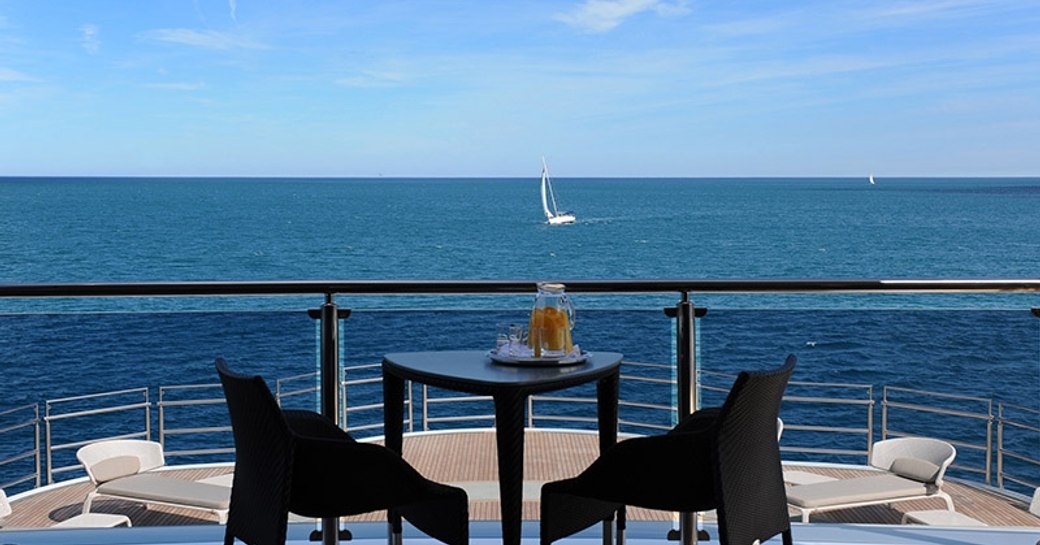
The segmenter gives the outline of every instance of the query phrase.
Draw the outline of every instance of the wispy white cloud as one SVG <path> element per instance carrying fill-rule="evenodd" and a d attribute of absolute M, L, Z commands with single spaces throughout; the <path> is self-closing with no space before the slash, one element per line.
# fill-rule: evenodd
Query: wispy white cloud
<path fill-rule="evenodd" d="M 100 29 L 97 25 L 91 24 L 82 24 L 79 29 L 81 34 L 81 42 L 82 46 L 87 53 L 91 55 L 96 55 L 100 50 L 101 45 L 100 36 Z"/>
<path fill-rule="evenodd" d="M 228 0 L 230 16 L 233 21 L 237 22 L 237 0 Z"/>
<path fill-rule="evenodd" d="M 577 28 L 593 32 L 607 32 L 617 27 L 630 17 L 650 10 L 661 16 L 680 16 L 689 13 L 685 0 L 677 0 L 670 2 L 659 0 L 586 0 L 583 4 L 568 12 L 558 14 L 555 18 L 560 21 Z"/>
<path fill-rule="evenodd" d="M 898 18 L 921 17 L 931 17 L 939 15 L 956 14 L 969 14 L 979 9 L 987 9 L 993 6 L 993 2 L 976 0 L 935 0 L 931 1 L 917 1 L 878 5 L 872 9 L 873 15 L 879 17 L 894 17 Z"/>
<path fill-rule="evenodd" d="M 190 29 L 178 28 L 176 29 L 156 29 L 140 33 L 139 37 L 144 40 L 170 43 L 217 50 L 244 49 L 266 49 L 264 45 L 252 41 L 229 33 L 213 31 L 201 31 Z"/>
<path fill-rule="evenodd" d="M 0 82 L 33 82 L 38 80 L 21 72 L 11 69 L 0 67 Z"/>
<path fill-rule="evenodd" d="M 149 88 L 180 91 L 197 91 L 206 88 L 206 84 L 202 82 L 171 82 L 167 83 L 158 83 L 146 84 L 145 86 Z"/>
<path fill-rule="evenodd" d="M 387 87 L 396 87 L 401 85 L 406 81 L 406 77 L 402 73 L 365 71 L 356 76 L 344 77 L 335 80 L 336 84 L 348 87 L 370 88 Z"/>

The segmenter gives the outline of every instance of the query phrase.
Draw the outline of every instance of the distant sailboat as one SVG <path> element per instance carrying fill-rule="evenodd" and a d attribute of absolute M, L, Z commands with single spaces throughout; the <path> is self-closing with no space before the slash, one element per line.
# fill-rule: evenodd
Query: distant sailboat
<path fill-rule="evenodd" d="M 556 201 L 548 171 L 547 165 L 543 156 L 543 168 L 541 178 L 541 198 L 544 212 L 547 219 L 546 223 L 553 225 L 574 223 L 576 219 L 575 215 L 569 212 L 558 210 Z"/>
<path fill-rule="evenodd" d="M 869 181 L 870 185 L 875 185 L 875 179 L 873 174 L 870 174 L 869 177 Z"/>

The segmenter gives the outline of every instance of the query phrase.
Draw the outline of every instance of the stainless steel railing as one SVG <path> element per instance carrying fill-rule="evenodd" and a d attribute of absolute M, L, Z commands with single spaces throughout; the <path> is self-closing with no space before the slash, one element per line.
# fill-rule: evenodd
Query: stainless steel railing
<path fill-rule="evenodd" d="M 55 466 L 56 453 L 64 452 L 73 452 L 82 446 L 95 441 L 111 439 L 151 439 L 151 404 L 147 387 L 129 389 L 62 398 L 46 401 L 44 418 L 45 440 L 46 480 L 48 484 L 53 483 L 55 475 L 70 472 L 83 467 L 78 464 Z M 118 416 L 139 411 L 143 419 L 143 429 L 137 431 L 132 429 L 125 431 L 120 424 L 96 428 L 106 432 L 105 436 L 67 441 L 55 440 L 55 424 L 73 421 L 80 422 L 86 417 Z M 118 404 L 77 410 L 75 407 L 84 404 L 93 404 L 103 399 L 112 400 Z"/>
<path fill-rule="evenodd" d="M 6 482 L 5 487 L 31 481 L 52 483 L 58 476 L 80 468 L 77 464 L 55 466 L 53 461 L 63 453 L 94 441 L 118 438 L 150 438 L 150 424 L 131 415 L 138 411 L 148 412 L 147 387 L 46 401 L 49 417 L 40 420 L 38 406 L 30 405 L 2 412 L 0 416 L 17 411 L 29 412 L 30 416 L 13 425 L 0 428 L 0 438 L 24 428 L 38 427 L 45 420 L 48 438 L 42 448 L 38 443 L 18 456 L 0 460 L 0 468 L 28 457 L 46 461 L 46 470 Z M 1026 487 L 1035 487 L 1039 484 L 1004 470 L 1004 459 L 1009 458 L 1040 467 L 1039 453 L 1018 452 L 1004 446 L 1004 430 L 1010 428 L 1033 434 L 1040 445 L 1040 428 L 1034 423 L 1010 418 L 1007 413 L 1012 410 L 1021 411 L 1025 419 L 1036 418 L 1040 412 L 1026 407 L 1000 403 L 995 416 L 987 411 L 951 410 L 928 404 L 936 399 L 962 404 L 971 401 L 989 407 L 992 400 L 886 386 L 882 404 L 881 438 L 913 434 L 908 430 L 889 427 L 891 415 L 896 412 L 937 414 L 985 423 L 984 441 L 976 443 L 948 437 L 961 450 L 972 450 L 986 454 L 981 465 L 959 464 L 958 468 L 970 473 L 988 476 L 996 459 L 997 487 L 1003 488 L 1005 480 Z M 873 440 L 874 403 L 871 386 L 804 382 L 793 382 L 792 389 L 843 390 L 850 392 L 848 396 L 820 395 L 787 395 L 783 402 L 860 410 L 864 426 L 833 426 L 793 421 L 785 422 L 784 452 L 811 455 L 854 455 L 867 462 Z M 230 433 L 230 425 L 179 427 L 168 424 L 172 410 L 186 410 L 195 415 L 205 407 L 223 403 L 219 384 L 159 386 L 160 395 L 157 405 L 159 437 L 170 459 L 202 455 L 230 455 L 234 449 L 227 447 L 184 449 L 169 448 L 171 441 L 177 437 L 193 436 L 196 443 L 207 441 L 198 437 L 223 434 L 225 441 Z M 421 431 L 434 431 L 448 423 L 469 422 L 488 425 L 494 420 L 489 407 L 462 415 L 458 405 L 490 399 L 475 396 L 435 396 L 425 387 L 423 393 L 417 401 L 410 399 L 406 416 L 410 424 L 414 423 L 412 406 L 416 404 L 423 415 Z M 57 443 L 53 438 L 60 426 L 93 429 L 97 427 L 83 425 L 84 419 L 121 413 L 141 426 L 121 433 Z M 595 398 L 555 396 L 535 396 L 529 407 L 529 427 L 559 424 L 566 426 L 594 425 L 594 418 L 553 415 L 539 410 L 544 404 L 563 403 L 595 405 Z M 316 374 L 311 373 L 276 380 L 276 392 L 282 404 L 297 398 L 314 407 Z M 861 436 L 865 449 L 842 449 L 799 446 L 792 436 L 798 432 Z M 344 379 L 341 385 L 344 399 L 350 399 L 351 392 L 366 388 L 380 388 L 379 378 Z M 628 405 L 667 414 L 670 419 L 676 410 L 669 405 L 622 402 Z M 429 407 L 452 405 L 454 417 L 430 417 Z M 668 427 L 657 423 L 629 421 L 630 425 L 647 429 L 650 434 Z M 674 380 L 632 375 L 622 372 L 623 381 L 654 382 Z M 348 406 L 348 413 L 381 411 L 381 404 Z M 91 407 L 62 411 L 57 409 L 73 402 L 89 402 Z M 667 365 L 625 362 L 626 366 L 648 367 L 664 371 L 669 370 Z M 347 428 L 350 432 L 368 431 L 380 425 L 365 424 Z M 721 373 L 707 372 L 722 384 L 734 378 Z M 705 390 L 725 394 L 725 388 L 708 385 Z M 379 368 L 373 364 L 353 367 L 347 370 Z M 142 398 L 139 402 L 126 402 L 127 395 Z M 302 382 L 311 386 L 288 387 Z M 183 396 L 187 392 L 200 395 Z"/>
<path fill-rule="evenodd" d="M 1040 414 L 1040 410 L 1019 405 L 1000 402 L 998 403 L 997 418 L 996 453 L 996 465 L 997 487 L 1003 489 L 1006 481 L 1017 484 L 1027 489 L 1035 489 L 1040 487 L 1040 482 L 1027 479 L 1022 473 L 1018 473 L 1007 469 L 1007 461 L 1013 461 L 1023 468 L 1040 469 Z M 1009 431 L 1022 433 L 1035 440 L 1025 442 L 1035 444 L 1036 450 L 1031 453 L 1022 452 L 1006 447 L 1006 435 Z"/>
<path fill-rule="evenodd" d="M 25 460 L 32 460 L 29 471 L 0 482 L 0 489 L 6 489 L 28 482 L 33 482 L 34 486 L 38 488 L 41 484 L 41 466 L 42 462 L 41 439 L 41 420 L 39 414 L 39 404 L 28 404 L 0 411 L 0 422 L 4 422 L 0 429 L 0 437 L 9 438 L 29 434 L 32 447 L 24 450 L 16 451 L 10 455 L 0 460 L 0 468 L 11 467 Z"/>
<path fill-rule="evenodd" d="M 944 436 L 940 427 L 931 432 L 932 436 L 949 442 L 958 449 L 958 455 L 952 468 L 983 476 L 983 481 L 988 485 L 992 484 L 992 465 L 994 418 L 992 400 L 978 397 L 933 392 L 890 386 L 885 386 L 883 391 L 882 410 L 882 439 L 916 434 L 914 430 L 896 428 L 890 424 L 891 413 L 902 410 L 916 414 L 939 415 L 952 418 L 965 419 L 981 423 L 985 430 L 983 444 L 973 443 L 958 437 Z M 985 462 L 973 464 L 970 462 L 972 452 L 981 454 Z M 900 395 L 913 395 L 916 403 L 899 400 Z M 982 408 L 973 412 L 963 409 L 970 403 Z M 940 403 L 945 403 L 956 408 L 943 407 Z"/>
<path fill-rule="evenodd" d="M 342 418 L 346 413 L 341 411 L 338 371 L 338 329 L 334 325 L 344 311 L 336 306 L 335 296 L 426 294 L 456 294 L 465 295 L 534 293 L 536 281 L 363 281 L 214 282 L 102 283 L 0 285 L 0 298 L 97 297 L 158 296 L 321 295 L 325 302 L 320 312 L 322 335 L 320 345 L 322 372 L 319 384 L 321 411 L 331 417 Z M 698 404 L 697 373 L 693 299 L 696 294 L 768 293 L 775 294 L 809 293 L 926 294 L 951 293 L 975 294 L 988 293 L 1040 293 L 1040 279 L 892 280 L 646 280 L 637 281 L 552 279 L 565 283 L 570 293 L 609 294 L 678 294 L 674 315 L 676 319 L 676 361 L 678 392 L 677 409 L 679 416 L 691 412 Z M 51 445 L 51 425 L 67 417 L 61 414 L 51 414 L 49 404 L 45 421 L 48 453 L 61 449 L 73 448 L 74 444 Z M 986 443 L 986 479 L 990 478 L 992 430 L 992 411 Z M 889 409 L 921 410 L 919 408 L 892 405 Z M 47 479 L 55 472 L 48 457 Z M 887 427 L 886 412 L 882 416 L 883 437 Z M 147 422 L 144 436 L 151 435 Z"/>
<path fill-rule="evenodd" d="M 226 404 L 220 384 L 198 384 L 191 385 L 160 386 L 157 406 L 158 418 L 159 442 L 164 446 L 164 455 L 173 458 L 180 456 L 194 456 L 218 454 L 232 454 L 235 450 L 230 446 L 215 446 L 208 448 L 196 448 L 180 449 L 172 445 L 177 438 L 186 437 L 194 438 L 201 435 L 226 434 L 230 431 L 230 425 L 204 425 L 191 416 L 198 413 L 200 407 Z M 174 426 L 169 424 L 171 419 L 169 413 L 191 411 L 186 419 L 192 426 Z"/>

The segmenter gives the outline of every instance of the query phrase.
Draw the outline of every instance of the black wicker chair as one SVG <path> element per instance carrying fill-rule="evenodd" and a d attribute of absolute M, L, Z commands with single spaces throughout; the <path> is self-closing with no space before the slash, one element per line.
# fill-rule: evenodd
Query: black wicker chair
<path fill-rule="evenodd" d="M 749 545 L 756 539 L 764 541 L 781 532 L 784 545 L 791 545 L 792 540 L 777 437 L 777 419 L 783 394 L 797 360 L 792 354 L 781 367 L 769 371 L 740 373 L 722 407 L 701 410 L 687 417 L 665 435 L 628 439 L 613 446 L 577 477 L 544 484 L 541 491 L 541 544 L 546 545 L 584 529 L 600 521 L 609 521 L 619 509 L 629 505 L 653 509 L 691 513 L 717 509 L 720 545 Z M 618 541 L 623 541 L 623 510 L 619 515 Z"/>
<path fill-rule="evenodd" d="M 359 443 L 323 415 L 308 411 L 281 410 L 262 377 L 240 375 L 230 370 L 223 359 L 217 358 L 216 367 L 223 386 L 232 424 L 236 453 L 236 461 L 229 515 L 225 535 L 225 545 L 231 545 L 236 537 L 249 545 L 284 545 L 286 538 L 288 512 L 315 518 L 329 518 L 359 514 L 385 509 L 394 510 L 428 535 L 449 545 L 468 544 L 468 499 L 464 490 L 427 480 L 398 455 L 380 445 Z M 400 544 L 401 527 L 391 528 L 391 540 Z"/>

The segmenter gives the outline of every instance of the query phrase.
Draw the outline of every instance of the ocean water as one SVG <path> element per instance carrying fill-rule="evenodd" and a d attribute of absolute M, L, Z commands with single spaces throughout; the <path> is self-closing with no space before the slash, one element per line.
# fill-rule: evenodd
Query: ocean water
<path fill-rule="evenodd" d="M 889 278 L 1032 277 L 1040 270 L 1040 179 L 882 179 L 873 187 L 863 179 L 560 179 L 555 183 L 561 206 L 577 212 L 577 224 L 555 228 L 543 224 L 536 179 L 264 180 L 208 179 L 10 179 L 0 179 L 0 282 L 44 282 L 173 280 L 493 278 Z"/>
<path fill-rule="evenodd" d="M 578 214 L 576 225 L 547 226 L 541 213 L 537 178 L 523 179 L 0 179 L 0 283 L 353 279 L 970 278 L 1036 278 L 1040 272 L 1040 179 L 881 179 L 872 187 L 865 179 L 561 179 L 554 182 L 560 206 Z M 700 363 L 705 370 L 727 373 L 779 363 L 790 352 L 801 358 L 794 380 L 872 385 L 891 385 L 981 397 L 1040 409 L 1040 322 L 1028 309 L 1040 306 L 1040 294 L 949 296 L 694 295 L 694 302 L 709 312 L 699 323 Z M 84 300 L 0 299 L 0 408 L 120 388 L 213 382 L 212 359 L 219 354 L 271 378 L 313 371 L 316 360 L 316 326 L 302 311 L 322 303 L 319 297 L 267 298 L 135 298 Z M 344 324 L 343 359 L 348 364 L 376 363 L 385 351 L 490 346 L 496 322 L 523 319 L 531 297 L 519 296 L 493 300 L 449 297 L 340 297 L 340 304 L 356 311 Z M 634 297 L 574 296 L 579 315 L 574 337 L 585 346 L 622 351 L 631 361 L 670 362 L 672 325 L 660 309 L 675 304 L 675 294 Z M 1024 436 L 1015 446 L 1040 459 L 1040 439 Z M 816 409 L 791 418 L 807 420 L 825 416 Z M 641 394 L 659 401 L 667 392 Z M 495 311 L 458 312 L 488 306 Z M 385 308 L 421 308 L 410 313 Z"/>

